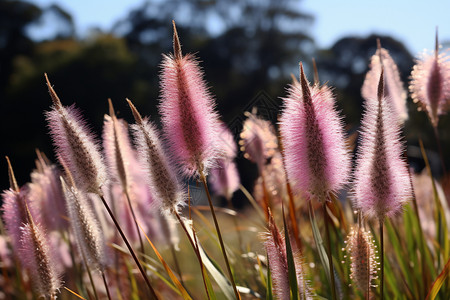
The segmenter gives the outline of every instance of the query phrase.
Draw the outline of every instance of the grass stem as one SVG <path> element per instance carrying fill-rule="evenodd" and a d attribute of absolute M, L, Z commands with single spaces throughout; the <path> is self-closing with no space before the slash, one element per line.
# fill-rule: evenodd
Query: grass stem
<path fill-rule="evenodd" d="M 214 223 L 218 237 L 222 252 L 226 265 L 227 269 L 233 288 L 236 298 L 240 300 L 241 298 L 236 286 L 231 269 L 229 261 L 227 256 L 226 251 L 222 237 L 217 219 L 215 213 L 208 187 L 207 188 L 206 178 L 202 170 L 200 168 L 200 177 L 205 189 L 209 204 L 212 216 L 213 216 Z"/>
<path fill-rule="evenodd" d="M 323 206 L 323 214 L 325 225 L 326 236 L 327 242 L 327 254 L 329 263 L 330 273 L 331 292 L 333 300 L 337 300 L 336 290 L 335 286 L 334 269 L 332 256 L 331 245 L 331 239 L 329 229 L 329 218 L 327 210 L 327 206 L 326 201 L 323 201 L 322 208 Z"/>
<path fill-rule="evenodd" d="M 196 241 L 195 244 L 189 232 L 186 227 L 184 222 L 180 216 L 175 210 L 174 214 L 178 220 L 188 239 L 196 255 L 199 262 L 202 274 L 202 277 L 205 290 L 205 291 L 208 298 L 209 300 L 210 298 L 207 285 L 205 275 L 206 277 L 205 270 L 205 269 Z M 193 230 L 193 234 L 195 235 L 195 233 Z"/>
<path fill-rule="evenodd" d="M 97 292 L 93 279 L 91 271 L 87 262 L 86 257 L 83 251 L 81 251 L 82 258 L 91 284 L 93 290 L 94 296 L 96 300 L 99 300 Z"/>
<path fill-rule="evenodd" d="M 128 205 L 134 221 L 135 225 L 135 227 L 138 237 L 142 253 L 146 254 L 145 253 L 145 250 L 144 245 L 138 223 L 137 224 L 137 219 L 134 211 L 128 191 L 124 191 L 125 194 L 127 199 Z"/>
<path fill-rule="evenodd" d="M 115 225 L 116 228 L 121 236 L 127 247 L 135 262 L 139 269 L 139 270 L 143 277 L 150 291 L 151 295 L 153 299 L 159 299 L 156 294 L 147 276 L 145 271 L 142 266 L 134 251 L 125 235 L 122 229 L 110 208 L 102 194 L 100 197 L 107 211 Z"/>
<path fill-rule="evenodd" d="M 105 287 L 108 299 L 110 300 L 112 299 L 110 293 L 109 288 L 107 283 L 105 274 L 103 270 L 100 270 L 104 285 L 105 285 Z"/>

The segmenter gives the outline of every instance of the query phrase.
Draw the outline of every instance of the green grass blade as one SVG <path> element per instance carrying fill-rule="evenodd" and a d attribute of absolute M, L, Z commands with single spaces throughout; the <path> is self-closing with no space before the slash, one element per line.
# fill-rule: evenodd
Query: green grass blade
<path fill-rule="evenodd" d="M 283 210 L 283 218 L 285 237 L 286 250 L 288 267 L 288 273 L 289 283 L 291 291 L 291 299 L 296 300 L 298 300 L 299 293 L 298 289 L 297 276 L 293 254 L 291 245 L 290 240 L 288 227 L 287 226 L 283 207 L 282 212 Z"/>
<path fill-rule="evenodd" d="M 329 270 L 330 270 L 329 266 L 327 253 L 325 247 L 324 247 L 322 238 L 319 230 L 318 227 L 315 216 L 312 206 L 311 202 L 308 203 L 309 209 L 309 214 L 311 226 L 312 227 L 313 237 L 315 241 L 321 262 L 324 268 L 328 281 L 329 282 L 331 282 L 331 279 Z"/>
<path fill-rule="evenodd" d="M 227 299 L 235 299 L 235 295 L 234 290 L 230 282 L 217 267 L 217 265 L 206 253 L 203 248 L 197 240 L 198 250 L 203 262 L 204 267 L 205 267 L 214 279 L 219 287 L 222 291 Z M 186 229 L 188 230 L 189 234 L 194 241 L 196 239 L 191 227 L 187 223 Z M 215 294 L 214 296 L 210 299 L 215 299 Z"/>
<path fill-rule="evenodd" d="M 408 255 L 404 251 L 406 247 L 401 243 L 397 233 L 390 220 L 388 218 L 385 223 L 385 227 L 388 234 L 389 240 L 396 256 L 396 260 L 401 270 L 401 274 L 404 279 L 406 283 L 405 287 L 412 287 L 412 281 L 411 276 L 414 272 L 409 268 L 409 264 L 405 260 L 409 259 Z"/>
<path fill-rule="evenodd" d="M 431 288 L 427 296 L 426 300 L 434 300 L 436 297 L 444 282 L 448 277 L 450 273 L 450 259 L 449 259 L 446 264 L 443 270 L 440 274 L 436 279 Z"/>

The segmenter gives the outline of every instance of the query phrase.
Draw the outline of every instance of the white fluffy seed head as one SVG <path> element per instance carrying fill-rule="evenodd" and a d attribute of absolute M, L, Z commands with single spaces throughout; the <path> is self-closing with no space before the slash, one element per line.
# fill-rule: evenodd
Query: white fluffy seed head
<path fill-rule="evenodd" d="M 81 117 L 79 112 L 72 106 L 70 107 L 55 107 L 50 111 L 45 114 L 49 123 L 50 133 L 52 137 L 58 156 L 62 158 L 67 166 L 70 170 L 78 187 L 87 192 L 100 193 L 100 189 L 105 183 L 107 178 L 102 156 L 101 156 L 98 143 L 94 139 Z"/>
<path fill-rule="evenodd" d="M 37 293 L 42 297 L 50 297 L 56 295 L 56 294 L 61 286 L 60 274 L 57 270 L 53 255 L 52 255 L 49 242 L 43 232 L 39 225 L 32 222 L 24 225 L 21 229 L 22 234 L 21 239 L 21 243 L 22 247 L 19 250 L 19 257 L 24 266 L 29 272 L 33 286 Z"/>
<path fill-rule="evenodd" d="M 66 201 L 67 209 L 71 227 L 76 238 L 76 242 L 80 251 L 86 258 L 88 264 L 98 269 L 103 269 L 106 264 L 105 243 L 104 235 L 101 230 L 99 222 L 90 205 L 85 194 L 74 187 L 69 187 L 62 178 L 61 180 Z"/>

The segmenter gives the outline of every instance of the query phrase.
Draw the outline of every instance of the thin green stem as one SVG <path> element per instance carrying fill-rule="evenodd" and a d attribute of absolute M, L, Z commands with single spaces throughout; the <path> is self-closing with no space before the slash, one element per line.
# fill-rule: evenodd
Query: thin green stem
<path fill-rule="evenodd" d="M 145 255 L 145 250 L 144 245 L 139 227 L 135 213 L 131 203 L 131 200 L 128 191 L 125 190 L 124 194 L 125 193 L 130 211 L 132 215 L 135 225 L 136 231 L 138 235 L 140 246 L 142 250 L 142 251 Z"/>
<path fill-rule="evenodd" d="M 199 169 L 200 177 L 205 189 L 209 204 L 211 212 L 214 222 L 219 241 L 224 259 L 226 264 L 227 270 L 230 278 L 236 298 L 237 299 L 241 299 L 240 295 L 238 291 L 234 280 L 229 261 L 227 256 L 226 251 L 222 237 L 217 219 L 215 213 L 208 187 L 207 188 L 206 178 L 203 172 L 200 167 Z"/>
<path fill-rule="evenodd" d="M 198 246 L 194 242 L 191 237 L 188 230 L 187 229 L 184 222 L 176 211 L 173 211 L 174 214 L 178 220 L 188 239 L 196 255 L 200 265 L 201 269 L 203 282 L 207 297 L 208 297 L 209 300 L 210 298 L 205 277 L 205 270 Z M 194 230 L 193 233 L 195 234 Z"/>
<path fill-rule="evenodd" d="M 156 294 L 146 274 L 146 273 L 141 264 L 130 244 L 125 235 L 122 229 L 114 215 L 106 201 L 103 195 L 99 195 L 107 211 L 114 223 L 116 228 L 121 236 L 127 247 L 134 260 L 140 271 L 149 289 L 153 299 L 159 299 Z"/>
<path fill-rule="evenodd" d="M 381 270 L 380 275 L 380 299 L 383 300 L 384 298 L 384 243 L 383 224 L 383 220 L 380 219 L 379 221 L 380 239 L 380 265 Z"/>
<path fill-rule="evenodd" d="M 106 279 L 106 277 L 103 270 L 100 270 L 101 274 L 105 287 L 108 299 L 110 300 L 112 299 L 110 293 Z"/>
<path fill-rule="evenodd" d="M 93 290 L 94 295 L 96 300 L 99 300 L 96 288 L 93 280 L 91 271 L 87 262 L 86 257 L 83 250 L 82 249 L 81 253 L 83 261 L 84 264 L 87 271 L 88 276 Z"/>
<path fill-rule="evenodd" d="M 185 285 L 183 279 L 182 273 L 181 270 L 177 257 L 175 248 L 172 242 L 169 243 L 172 256 L 174 261 L 175 267 L 179 276 L 181 284 L 184 286 Z"/>
<path fill-rule="evenodd" d="M 329 263 L 330 273 L 331 288 L 332 298 L 333 300 L 337 300 L 336 290 L 335 286 L 334 269 L 332 256 L 331 245 L 331 239 L 329 229 L 329 217 L 328 215 L 326 201 L 323 201 L 323 214 L 325 225 L 326 236 L 327 242 L 327 254 Z"/>

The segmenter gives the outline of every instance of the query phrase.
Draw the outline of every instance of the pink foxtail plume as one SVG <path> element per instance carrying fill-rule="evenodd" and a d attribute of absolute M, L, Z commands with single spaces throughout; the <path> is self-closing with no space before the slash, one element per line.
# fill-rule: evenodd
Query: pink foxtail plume
<path fill-rule="evenodd" d="M 27 193 L 27 189 L 23 189 L 16 191 L 9 189 L 2 192 L 2 214 L 5 225 L 5 229 L 9 236 L 14 250 L 17 251 L 20 247 L 21 226 L 28 222 L 25 209 L 25 201 L 28 201 Z"/>
<path fill-rule="evenodd" d="M 286 175 L 284 169 L 282 157 L 280 152 L 278 152 L 270 159 L 270 163 L 266 164 L 261 174 L 255 182 L 253 195 L 255 199 L 259 202 L 263 202 L 266 195 L 269 197 L 269 203 L 272 203 L 274 205 L 281 204 L 284 199 L 286 199 L 287 194 L 286 179 Z M 263 184 L 263 176 L 264 178 L 264 187 Z"/>
<path fill-rule="evenodd" d="M 303 71 L 302 63 L 300 66 L 300 84 L 294 83 L 289 89 L 289 95 L 284 99 L 284 106 L 280 121 L 280 130 L 284 146 L 284 152 L 288 177 L 294 188 L 316 198 L 320 201 L 327 199 L 329 193 L 337 192 L 345 185 L 350 171 L 350 160 L 341 119 L 335 109 L 334 99 L 329 88 L 323 85 L 320 89 L 317 85 L 310 87 Z"/>
<path fill-rule="evenodd" d="M 244 122 L 242 131 L 240 135 L 241 140 L 239 141 L 240 149 L 244 153 L 244 157 L 257 164 L 260 172 L 261 173 L 267 160 L 271 158 L 278 150 L 278 142 L 274 127 L 269 121 L 261 118 L 256 115 L 256 109 L 251 112 L 246 112 L 247 119 Z"/>
<path fill-rule="evenodd" d="M 438 38 L 436 32 L 436 45 L 434 54 L 423 53 L 421 58 L 416 61 L 416 65 L 413 67 L 409 89 L 414 102 L 419 104 L 419 110 L 424 110 L 427 112 L 433 126 L 437 127 L 440 115 L 444 114 L 450 105 L 450 56 L 446 53 L 439 54 L 439 47 Z"/>
<path fill-rule="evenodd" d="M 65 218 L 67 214 L 65 204 L 64 198 L 59 177 L 61 176 L 60 172 L 56 165 L 50 163 L 43 153 L 37 152 L 38 157 L 36 163 L 37 168 L 31 174 L 31 182 L 29 185 L 29 197 L 34 207 L 39 207 L 41 214 L 41 224 L 44 225 L 47 230 L 59 230 L 68 228 L 68 223 Z"/>
<path fill-rule="evenodd" d="M 224 123 L 222 124 L 219 138 L 222 151 L 223 149 L 224 156 L 218 159 L 218 166 L 211 168 L 209 181 L 213 190 L 216 194 L 224 197 L 228 200 L 230 200 L 234 192 L 239 188 L 240 180 L 239 174 L 234 160 L 237 150 L 236 144 L 233 135 Z"/>
<path fill-rule="evenodd" d="M 149 185 L 152 191 L 152 195 L 160 204 L 161 212 L 171 213 L 179 210 L 180 205 L 184 204 L 184 194 L 174 172 L 161 145 L 159 135 L 155 126 L 147 119 L 143 119 L 131 101 L 127 99 L 129 105 L 135 118 L 136 124 L 131 125 L 138 149 L 139 157 L 141 164 L 146 170 Z"/>
<path fill-rule="evenodd" d="M 56 267 L 55 261 L 50 249 L 50 245 L 48 239 L 44 234 L 38 222 L 36 224 L 28 205 L 28 195 L 23 193 L 18 186 L 9 158 L 6 157 L 11 188 L 2 195 L 4 203 L 3 207 L 6 229 L 11 239 L 14 250 L 18 253 L 17 257 L 30 274 L 30 277 L 34 288 L 39 295 L 43 297 L 53 297 L 61 286 L 60 275 Z"/>
<path fill-rule="evenodd" d="M 351 276 L 350 274 L 353 283 L 357 288 L 363 291 L 368 291 L 371 287 L 375 287 L 372 280 L 378 279 L 376 275 L 378 268 L 376 253 L 376 246 L 372 243 L 373 238 L 369 232 L 359 226 L 354 228 L 353 228 L 345 243 L 347 244 L 346 248 L 347 256 L 350 255 Z"/>
<path fill-rule="evenodd" d="M 159 107 L 162 118 L 163 129 L 171 152 L 180 169 L 181 173 L 190 177 L 198 174 L 199 170 L 205 173 L 214 165 L 217 158 L 220 154 L 216 142 L 219 131 L 218 115 L 215 109 L 215 104 L 204 80 L 202 72 L 194 56 L 189 54 L 183 56 L 174 22 L 174 53 L 163 57 L 160 86 L 161 90 L 161 98 Z"/>
<path fill-rule="evenodd" d="M 271 213 L 269 213 L 269 223 L 268 221 L 269 231 L 265 238 L 264 246 L 265 246 L 268 258 L 268 262 L 271 273 L 273 284 L 273 292 L 276 299 L 286 300 L 290 299 L 289 273 L 285 240 L 278 229 Z M 298 288 L 300 295 L 300 299 L 312 299 L 312 297 L 309 285 L 304 276 L 304 269 L 302 261 L 298 255 L 294 253 L 294 263 L 296 271 Z"/>
<path fill-rule="evenodd" d="M 27 209 L 35 220 L 40 220 L 39 211 L 32 205 L 28 196 L 29 190 L 26 186 L 19 188 L 16 180 L 14 174 L 9 158 L 6 156 L 10 181 L 10 189 L 3 191 L 2 195 L 2 202 L 3 204 L 1 209 L 6 231 L 10 237 L 14 252 L 17 251 L 21 248 L 21 227 L 30 221 L 27 213 Z"/>
<path fill-rule="evenodd" d="M 104 116 L 103 139 L 103 146 L 105 154 L 105 158 L 110 176 L 113 180 L 121 185 L 123 192 L 129 193 L 132 177 L 130 167 L 136 159 L 135 154 L 130 141 L 126 122 L 117 118 L 114 112 L 111 100 L 109 98 L 109 106 L 110 114 Z"/>
<path fill-rule="evenodd" d="M 376 99 L 379 79 L 382 67 L 384 70 L 384 94 L 394 114 L 400 123 L 403 123 L 408 117 L 406 102 L 407 95 L 400 77 L 399 71 L 397 66 L 387 50 L 381 47 L 379 39 L 377 42 L 378 46 L 376 53 L 372 56 L 370 64 L 370 69 L 367 73 L 361 91 L 363 98 L 367 101 Z"/>
<path fill-rule="evenodd" d="M 57 267 L 53 251 L 50 247 L 50 242 L 47 236 L 45 236 L 39 225 L 32 221 L 24 225 L 21 229 L 22 233 L 21 242 L 22 246 L 19 251 L 19 257 L 24 266 L 29 272 L 32 284 L 37 293 L 42 297 L 51 297 L 55 296 L 61 286 L 60 274 Z"/>
<path fill-rule="evenodd" d="M 53 101 L 53 105 L 52 110 L 46 113 L 47 120 L 49 124 L 50 131 L 57 153 L 64 161 L 73 175 L 76 183 L 79 188 L 87 192 L 101 194 L 100 188 L 104 185 L 107 177 L 100 152 L 98 143 L 94 140 L 85 123 L 82 119 L 79 112 L 72 106 L 67 108 L 63 106 L 45 74 L 50 95 Z"/>
<path fill-rule="evenodd" d="M 403 204 L 409 200 L 412 195 L 406 161 L 402 158 L 403 148 L 401 141 L 400 143 L 399 125 L 395 118 L 390 106 L 384 96 L 384 78 L 381 72 L 378 91 L 378 101 L 366 101 L 365 106 L 365 113 L 362 120 L 362 130 L 360 136 L 360 144 L 357 157 L 357 164 L 354 176 L 354 203 L 359 210 L 366 216 L 371 217 L 375 217 L 382 221 L 387 217 L 391 217 L 401 211 Z"/>

